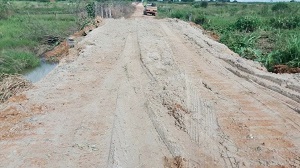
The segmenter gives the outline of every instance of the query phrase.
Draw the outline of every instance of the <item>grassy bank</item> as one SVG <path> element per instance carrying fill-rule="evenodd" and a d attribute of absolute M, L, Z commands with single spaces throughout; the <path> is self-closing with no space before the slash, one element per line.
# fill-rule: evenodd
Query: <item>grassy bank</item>
<path fill-rule="evenodd" d="M 59 2 L 55 3 L 22 1 L 9 1 L 7 2 L 1 1 L 0 28 L 0 73 L 19 73 L 25 70 L 38 66 L 40 62 L 39 55 L 56 45 L 69 34 L 72 33 L 78 29 L 78 25 L 76 22 L 76 5 L 71 3 Z"/>
<path fill-rule="evenodd" d="M 62 41 L 68 36 L 79 30 L 83 29 L 87 24 L 91 23 L 95 15 L 95 5 L 93 1 L 83 1 L 75 0 L 65 1 L 47 2 L 30 1 L 19 1 L 0 1 L 0 73 L 20 73 L 27 69 L 35 67 L 39 65 L 40 56 L 46 51 L 51 49 Z M 132 7 L 130 2 L 126 1 L 109 1 L 111 8 L 112 17 L 116 17 L 129 16 L 133 11 L 134 7 Z M 104 6 L 104 2 L 100 4 Z"/>
<path fill-rule="evenodd" d="M 273 71 L 276 65 L 285 65 L 289 67 L 300 67 L 300 3 L 233 3 L 197 2 L 199 3 L 179 4 L 159 4 L 159 9 L 158 17 L 162 18 L 167 17 L 176 18 L 184 20 L 189 20 L 201 25 L 204 29 L 216 32 L 220 37 L 220 42 L 224 43 L 231 49 L 237 53 L 242 57 L 258 61 L 265 65 L 269 71 Z"/>

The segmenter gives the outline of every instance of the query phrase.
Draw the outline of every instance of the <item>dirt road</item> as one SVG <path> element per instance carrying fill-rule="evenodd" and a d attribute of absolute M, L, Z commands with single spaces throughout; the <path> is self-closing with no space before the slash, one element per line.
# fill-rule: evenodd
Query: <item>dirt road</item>
<path fill-rule="evenodd" d="M 105 24 L 88 34 L 52 72 L 30 90 L 16 96 L 0 106 L 0 167 L 116 167 L 133 168 L 144 167 L 148 168 L 171 167 L 300 167 L 300 74 L 287 74 L 283 75 L 268 73 L 256 63 L 240 58 L 225 46 L 210 39 L 202 30 L 183 21 L 169 19 L 157 20 L 150 16 L 142 16 L 140 5 L 131 19 L 105 20 Z"/>

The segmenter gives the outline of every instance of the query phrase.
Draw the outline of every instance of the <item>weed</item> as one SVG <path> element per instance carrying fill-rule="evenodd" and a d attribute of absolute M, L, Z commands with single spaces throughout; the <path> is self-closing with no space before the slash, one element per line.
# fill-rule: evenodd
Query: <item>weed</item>
<path fill-rule="evenodd" d="M 246 17 L 241 17 L 235 22 L 234 26 L 236 29 L 240 31 L 251 32 L 255 31 L 259 26 L 260 20 L 258 18 L 254 17 L 244 16 Z"/>

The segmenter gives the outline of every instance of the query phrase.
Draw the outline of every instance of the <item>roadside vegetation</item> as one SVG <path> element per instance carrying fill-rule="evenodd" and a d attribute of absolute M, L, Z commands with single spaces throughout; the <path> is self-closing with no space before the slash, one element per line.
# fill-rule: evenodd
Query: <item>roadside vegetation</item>
<path fill-rule="evenodd" d="M 293 2 L 289 3 L 285 3 L 281 2 L 277 3 L 236 3 L 210 2 L 202 1 L 200 2 L 186 3 L 182 4 L 162 3 L 158 4 L 158 17 L 161 18 L 168 17 L 181 19 L 187 21 L 192 21 L 200 25 L 205 29 L 217 33 L 219 36 L 219 41 L 227 46 L 242 57 L 260 62 L 270 71 L 274 71 L 277 65 L 288 67 L 287 68 L 300 68 L 300 3 Z"/>
<path fill-rule="evenodd" d="M 46 0 L 24 1 L 4 0 L 0 2 L 0 73 L 12 74 L 16 73 L 20 73 L 40 65 L 40 58 L 45 52 L 50 50 L 56 46 L 65 39 L 65 38 L 82 29 L 93 21 L 96 16 L 96 11 L 95 0 L 82 1 L 80 0 L 67 0 L 69 1 L 59 0 L 54 1 Z M 121 17 L 125 15 L 128 15 L 134 10 L 129 1 L 124 1 L 116 3 L 112 3 L 115 1 L 102 1 L 97 4 L 101 4 L 101 8 L 109 6 L 110 10 L 109 17 Z M 107 17 L 108 13 L 104 13 L 103 17 Z"/>
<path fill-rule="evenodd" d="M 78 28 L 76 21 L 76 8 L 75 4 L 62 2 L 58 3 L 21 1 L 1 1 L 0 5 L 2 9 L 0 13 L 0 73 L 20 73 L 27 69 L 35 67 L 40 64 L 40 60 L 39 56 L 44 52 L 56 45 L 69 34 L 77 30 Z"/>

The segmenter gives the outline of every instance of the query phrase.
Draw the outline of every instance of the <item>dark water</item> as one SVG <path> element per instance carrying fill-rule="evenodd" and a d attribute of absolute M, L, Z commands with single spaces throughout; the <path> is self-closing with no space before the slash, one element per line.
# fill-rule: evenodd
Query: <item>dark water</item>
<path fill-rule="evenodd" d="M 25 78 L 29 80 L 34 83 L 39 81 L 40 80 L 44 77 L 50 72 L 57 66 L 57 63 L 48 63 L 44 61 L 41 61 L 41 65 L 23 74 Z"/>

